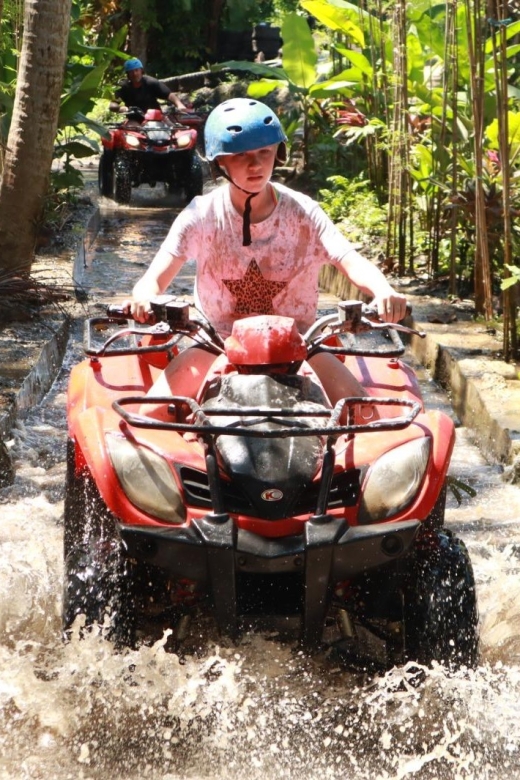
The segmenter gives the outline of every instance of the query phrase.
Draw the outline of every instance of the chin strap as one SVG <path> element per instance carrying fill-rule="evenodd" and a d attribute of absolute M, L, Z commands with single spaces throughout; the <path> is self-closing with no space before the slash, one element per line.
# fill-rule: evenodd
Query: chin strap
<path fill-rule="evenodd" d="M 253 193 L 248 195 L 245 203 L 243 215 L 243 246 L 248 246 L 252 244 L 250 224 L 251 225 L 250 219 L 251 211 L 251 200 L 259 193 Z"/>
<path fill-rule="evenodd" d="M 250 219 L 251 213 L 251 199 L 260 193 L 251 193 L 238 185 L 234 182 L 221 165 L 215 163 L 221 175 L 228 181 L 248 196 L 246 200 L 242 217 L 243 221 L 243 246 L 250 246 L 252 242 L 251 235 L 251 223 Z"/>

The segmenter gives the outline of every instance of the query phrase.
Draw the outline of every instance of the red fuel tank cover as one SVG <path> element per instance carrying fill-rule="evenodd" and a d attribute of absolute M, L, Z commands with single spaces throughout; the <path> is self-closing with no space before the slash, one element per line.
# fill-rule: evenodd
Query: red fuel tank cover
<path fill-rule="evenodd" d="M 276 364 L 295 362 L 303 360 L 307 357 L 307 347 L 292 318 L 273 315 L 252 316 L 234 322 L 232 333 L 225 341 L 225 348 L 228 359 L 235 365 Z"/>

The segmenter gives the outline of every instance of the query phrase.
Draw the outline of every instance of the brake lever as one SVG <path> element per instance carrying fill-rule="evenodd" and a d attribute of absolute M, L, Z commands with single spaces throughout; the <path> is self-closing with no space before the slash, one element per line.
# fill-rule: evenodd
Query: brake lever
<path fill-rule="evenodd" d="M 427 334 L 423 331 L 420 331 L 398 323 L 379 322 L 375 322 L 364 317 L 361 317 L 361 324 L 365 326 L 364 331 L 373 330 L 380 330 L 390 328 L 400 332 L 416 335 L 421 338 L 425 338 Z"/>
<path fill-rule="evenodd" d="M 325 338 L 336 335 L 347 333 L 354 335 L 357 333 L 367 332 L 371 330 L 382 330 L 390 328 L 400 332 L 416 335 L 421 338 L 425 338 L 427 334 L 423 331 L 420 331 L 398 323 L 390 323 L 381 321 L 377 322 L 362 315 L 354 324 L 352 320 L 329 325 L 324 333 Z"/>
<path fill-rule="evenodd" d="M 107 339 L 99 350 L 101 352 L 105 352 L 108 346 L 117 340 L 133 335 L 140 336 L 147 335 L 156 336 L 167 335 L 172 332 L 169 324 L 165 322 L 160 322 L 150 326 L 138 328 L 136 327 L 129 327 L 119 330 Z"/>

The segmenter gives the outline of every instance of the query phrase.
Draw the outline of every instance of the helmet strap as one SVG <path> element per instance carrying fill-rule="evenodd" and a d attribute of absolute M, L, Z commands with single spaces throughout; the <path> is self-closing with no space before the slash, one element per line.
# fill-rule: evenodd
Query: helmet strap
<path fill-rule="evenodd" d="M 245 202 L 244 209 L 242 217 L 243 221 L 243 246 L 250 246 L 252 242 L 251 235 L 251 199 L 260 193 L 251 192 L 246 190 L 235 183 L 222 166 L 216 163 L 221 174 L 224 178 L 248 196 Z"/>
<path fill-rule="evenodd" d="M 243 246 L 248 246 L 252 243 L 250 226 L 251 224 L 250 220 L 251 210 L 251 200 L 259 193 L 250 193 L 245 202 L 244 210 L 243 215 Z"/>

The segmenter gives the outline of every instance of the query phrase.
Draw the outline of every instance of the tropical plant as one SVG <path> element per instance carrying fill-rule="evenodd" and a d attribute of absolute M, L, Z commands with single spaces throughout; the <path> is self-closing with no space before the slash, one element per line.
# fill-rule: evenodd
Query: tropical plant
<path fill-rule="evenodd" d="M 369 122 L 365 128 L 348 128 L 345 141 L 362 139 L 367 145 L 367 160 L 371 159 L 369 143 L 374 141 L 373 119 L 387 126 L 382 136 L 390 165 L 370 168 L 386 174 L 389 199 L 389 236 L 387 252 L 397 251 L 401 273 L 407 253 L 409 266 L 413 271 L 414 231 L 418 216 L 429 232 L 430 272 L 437 274 L 440 248 L 451 240 L 450 292 L 455 293 L 457 257 L 466 255 L 469 234 L 475 245 L 473 273 L 476 310 L 492 317 L 493 276 L 502 276 L 501 264 L 508 279 L 511 253 L 517 238 L 512 218 L 516 212 L 516 177 L 509 172 L 516 164 L 518 149 L 508 125 L 511 120 L 516 134 L 515 110 L 520 94 L 511 77 L 520 47 L 515 41 L 520 31 L 520 22 L 512 22 L 506 0 L 498 0 L 493 7 L 494 18 L 482 0 L 455 0 L 451 3 L 433 4 L 428 0 L 397 1 L 390 9 L 374 5 L 371 12 L 343 0 L 301 0 L 301 5 L 329 29 L 334 40 L 336 71 L 332 80 L 368 114 Z M 488 160 L 484 131 L 491 126 L 502 163 L 499 177 L 490 184 L 486 169 Z M 509 303 L 509 318 L 514 317 L 514 304 Z M 505 354 L 512 354 L 505 340 Z M 487 145 L 493 145 L 488 133 Z"/>
<path fill-rule="evenodd" d="M 106 79 L 107 72 L 114 59 L 127 57 L 120 50 L 127 36 L 127 28 L 123 27 L 113 34 L 107 34 L 102 30 L 98 33 L 96 43 L 91 42 L 90 29 L 83 24 L 84 9 L 81 0 L 75 0 L 72 9 L 72 22 L 68 44 L 68 56 L 65 73 L 64 87 L 60 103 L 58 134 L 55 149 L 55 156 L 64 160 L 64 168 L 61 172 L 62 183 L 71 186 L 76 182 L 82 183 L 71 163 L 72 158 L 84 158 L 99 152 L 99 145 L 95 139 L 99 136 L 108 137 L 108 132 L 104 126 L 89 116 L 96 105 Z"/>
<path fill-rule="evenodd" d="M 339 175 L 328 176 L 326 182 L 328 186 L 319 190 L 318 198 L 322 207 L 334 222 L 339 223 L 343 222 L 348 223 L 350 239 L 354 241 L 360 240 L 364 241 L 371 236 L 383 237 L 385 233 L 387 218 L 387 209 L 379 204 L 378 200 L 368 181 L 361 176 L 354 178 L 349 178 Z M 355 214 L 355 226 L 351 216 Z"/>
<path fill-rule="evenodd" d="M 18 116 L 15 102 L 13 112 L 8 100 L 9 92 L 5 89 L 0 94 L 0 105 L 4 106 L 3 128 L 10 128 L 10 152 L 6 157 L 4 175 L 0 192 L 0 245 L 3 249 L 3 267 L 10 261 L 18 270 L 30 267 L 38 228 L 48 197 L 55 203 L 56 197 L 70 199 L 83 182 L 81 174 L 72 160 L 98 153 L 97 135 L 106 135 L 106 128 L 88 116 L 95 105 L 107 70 L 115 57 L 124 57 L 119 48 L 125 39 L 126 30 L 106 34 L 102 26 L 93 36 L 83 0 L 74 0 L 73 6 L 67 6 L 65 27 L 60 26 L 63 8 L 59 3 L 60 14 L 49 40 L 56 41 L 57 51 L 64 59 L 56 61 L 50 56 L 47 44 L 42 48 L 40 63 L 40 52 L 33 54 L 24 36 L 25 55 L 29 60 L 24 65 L 29 69 L 26 82 L 22 81 L 23 69 L 13 62 L 9 72 L 4 66 L 3 74 L 10 73 L 13 77 L 12 89 L 16 86 L 17 100 L 24 101 L 24 111 Z M 27 7 L 24 31 L 31 41 L 35 34 L 32 29 L 40 30 L 53 25 L 48 15 L 52 0 L 31 0 Z M 52 128 L 51 158 L 46 159 L 48 134 Z M 59 158 L 63 164 L 51 171 L 52 158 Z M 29 218 L 30 227 L 21 229 L 20 223 Z M 57 33 L 65 32 L 65 49 Z M 54 88 L 59 88 L 53 104 L 52 97 Z M 20 134 L 24 140 L 23 144 L 17 142 Z M 16 34 L 13 26 L 9 34 Z"/>
<path fill-rule="evenodd" d="M 321 99 L 330 97 L 331 92 L 323 87 L 318 66 L 318 58 L 315 41 L 306 19 L 296 13 L 289 13 L 282 22 L 281 33 L 283 41 L 281 63 L 279 67 L 271 67 L 263 64 L 240 61 L 230 61 L 213 66 L 213 70 L 231 69 L 235 71 L 248 72 L 257 79 L 248 85 L 248 95 L 262 100 L 276 89 L 288 91 L 295 112 L 279 116 L 290 141 L 301 132 L 304 169 L 308 171 L 309 165 L 310 135 L 311 126 L 323 124 L 323 114 L 320 104 Z"/>

